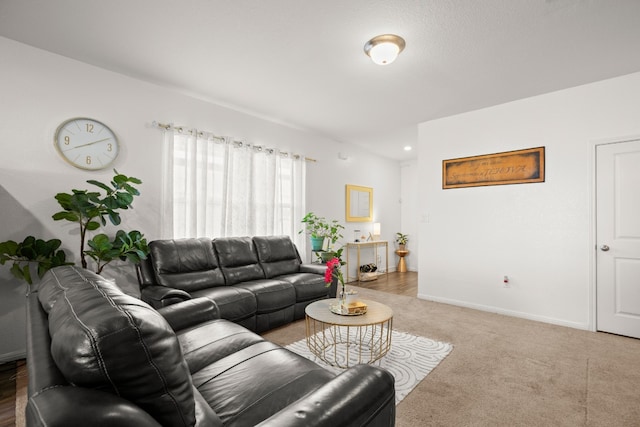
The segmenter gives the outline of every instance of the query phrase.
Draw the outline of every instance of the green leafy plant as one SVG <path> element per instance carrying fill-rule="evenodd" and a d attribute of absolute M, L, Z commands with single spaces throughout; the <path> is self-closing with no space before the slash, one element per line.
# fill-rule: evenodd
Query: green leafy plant
<path fill-rule="evenodd" d="M 318 216 L 312 212 L 310 212 L 305 215 L 301 221 L 306 226 L 304 230 L 300 230 L 299 233 L 306 232 L 312 237 L 324 237 L 329 239 L 330 243 L 329 247 L 330 247 L 343 237 L 341 233 L 344 228 L 337 220 L 327 220 L 326 218 Z"/>
<path fill-rule="evenodd" d="M 313 238 L 319 238 L 328 239 L 328 244 L 326 250 L 320 251 L 314 251 L 316 254 L 318 262 L 326 262 L 334 257 L 340 258 L 342 252 L 342 248 L 338 249 L 337 251 L 332 248 L 343 236 L 341 231 L 345 228 L 336 220 L 328 220 L 313 213 L 314 212 L 309 212 L 303 218 L 301 222 L 305 224 L 305 229 L 299 231 L 299 233 L 305 232 Z"/>
<path fill-rule="evenodd" d="M 54 214 L 52 218 L 57 221 L 64 220 L 76 223 L 80 226 L 80 254 L 82 267 L 87 268 L 86 256 L 89 256 L 98 262 L 98 274 L 103 267 L 114 259 L 123 257 L 134 261 L 146 258 L 146 240 L 142 246 L 140 239 L 135 251 L 118 242 L 117 236 L 111 244 L 111 249 L 107 249 L 107 245 L 104 241 L 103 235 L 99 235 L 93 238 L 93 246 L 91 252 L 85 249 L 87 242 L 87 232 L 96 230 L 107 223 L 107 219 L 114 225 L 120 225 L 121 219 L 119 211 L 131 209 L 134 198 L 140 194 L 133 184 L 141 184 L 141 180 L 121 174 L 114 170 L 115 175 L 109 185 L 95 180 L 88 180 L 87 183 L 91 184 L 104 191 L 74 190 L 70 193 L 57 193 L 55 198 L 63 210 Z M 118 255 L 113 254 L 116 249 L 123 251 Z M 101 259 L 102 254 L 107 258 Z"/>
<path fill-rule="evenodd" d="M 90 239 L 87 233 L 106 225 L 108 220 L 112 225 L 121 225 L 120 211 L 131 209 L 134 198 L 141 193 L 133 186 L 142 183 L 139 179 L 121 174 L 114 170 L 115 175 L 110 183 L 106 184 L 95 180 L 86 181 L 96 187 L 95 191 L 73 189 L 71 193 L 57 193 L 55 197 L 62 209 L 51 217 L 57 221 L 64 220 L 78 224 L 80 231 L 80 259 L 82 268 L 87 268 L 87 256 L 96 262 L 96 273 L 100 274 L 106 265 L 117 259 L 128 260 L 133 263 L 137 263 L 146 258 L 148 251 L 147 241 L 138 230 L 128 231 L 118 230 L 112 240 L 105 234 L 99 234 Z M 74 264 L 66 261 L 66 252 L 60 248 L 62 242 L 57 239 L 46 241 L 29 236 L 21 244 L 10 240 L 0 243 L 0 266 L 12 261 L 11 273 L 16 277 L 32 285 L 33 279 L 29 265 L 36 264 L 38 277 L 42 277 L 46 271 L 56 266 Z"/>
<path fill-rule="evenodd" d="M 100 274 L 105 266 L 114 260 L 119 259 L 124 261 L 127 260 L 135 264 L 146 258 L 148 251 L 147 241 L 139 231 L 133 230 L 128 233 L 122 230 L 118 230 L 112 241 L 106 234 L 101 234 L 97 235 L 87 242 L 88 246 L 92 249 L 85 251 L 85 254 L 90 257 L 96 262 L 97 268 L 96 273 Z"/>
<path fill-rule="evenodd" d="M 25 281 L 29 284 L 33 283 L 30 266 L 35 264 L 37 274 L 40 278 L 50 269 L 62 265 L 68 265 L 73 263 L 66 262 L 66 255 L 64 250 L 59 249 L 61 242 L 58 238 L 45 241 L 32 236 L 28 236 L 20 243 L 11 240 L 0 243 L 0 265 L 4 265 L 7 262 L 12 262 L 11 273 L 17 278 Z"/>
<path fill-rule="evenodd" d="M 396 235 L 396 242 L 401 245 L 406 245 L 408 241 L 408 235 L 397 232 Z"/>

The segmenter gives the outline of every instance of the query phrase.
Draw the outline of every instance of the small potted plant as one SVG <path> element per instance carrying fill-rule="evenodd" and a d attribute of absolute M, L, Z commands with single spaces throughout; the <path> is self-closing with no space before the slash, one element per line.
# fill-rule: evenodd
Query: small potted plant
<path fill-rule="evenodd" d="M 312 248 L 313 251 L 320 251 L 325 250 L 330 253 L 334 244 L 343 237 L 340 231 L 345 228 L 336 220 L 327 220 L 326 218 L 318 216 L 312 212 L 308 212 L 301 221 L 306 225 L 305 230 L 300 230 L 299 234 L 305 231 L 310 235 Z M 325 249 L 325 241 L 327 241 L 326 245 Z"/>
<path fill-rule="evenodd" d="M 396 234 L 396 238 L 395 240 L 398 245 L 399 250 L 405 250 L 407 242 L 408 242 L 408 235 L 398 232 Z"/>

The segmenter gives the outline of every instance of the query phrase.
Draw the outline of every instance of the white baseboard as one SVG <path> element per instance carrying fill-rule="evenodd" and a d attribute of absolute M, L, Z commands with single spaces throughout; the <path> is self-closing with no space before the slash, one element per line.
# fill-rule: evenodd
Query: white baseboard
<path fill-rule="evenodd" d="M 396 272 L 397 272 L 397 267 L 390 267 L 389 269 L 389 273 Z M 407 268 L 407 271 L 410 272 L 416 272 L 417 274 L 418 270 L 415 268 Z"/>
<path fill-rule="evenodd" d="M 528 313 L 504 309 L 497 307 L 489 306 L 462 301 L 422 294 L 417 294 L 419 299 L 427 300 L 442 303 L 474 309 L 487 312 L 530 320 L 562 326 L 583 330 L 590 330 L 588 323 L 573 322 L 544 316 L 535 315 Z"/>

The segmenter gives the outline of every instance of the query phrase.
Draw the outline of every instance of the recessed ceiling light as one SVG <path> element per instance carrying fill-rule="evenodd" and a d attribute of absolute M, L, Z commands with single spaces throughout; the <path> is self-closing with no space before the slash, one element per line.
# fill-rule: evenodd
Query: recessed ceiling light
<path fill-rule="evenodd" d="M 405 146 L 404 149 L 406 151 L 411 151 L 412 149 L 412 147 L 410 146 Z"/>

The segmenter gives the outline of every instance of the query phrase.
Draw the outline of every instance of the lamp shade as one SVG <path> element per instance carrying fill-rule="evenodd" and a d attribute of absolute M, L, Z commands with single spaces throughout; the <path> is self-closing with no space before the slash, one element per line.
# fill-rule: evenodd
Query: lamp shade
<path fill-rule="evenodd" d="M 372 240 L 379 240 L 380 238 L 381 231 L 381 227 L 380 223 L 374 223 L 373 226 Z"/>
<path fill-rule="evenodd" d="M 386 34 L 384 35 L 376 36 L 367 42 L 364 47 L 365 53 L 371 58 L 373 62 L 379 65 L 386 65 L 394 62 L 398 55 L 405 48 L 405 40 L 398 36 L 391 34 Z"/>

